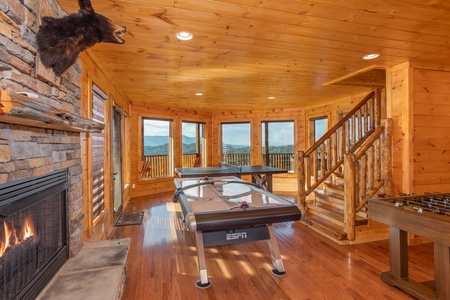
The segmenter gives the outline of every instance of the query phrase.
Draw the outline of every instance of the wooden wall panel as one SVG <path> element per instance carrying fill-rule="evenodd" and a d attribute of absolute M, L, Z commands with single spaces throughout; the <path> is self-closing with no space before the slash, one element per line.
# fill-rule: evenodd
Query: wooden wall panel
<path fill-rule="evenodd" d="M 111 122 L 113 107 L 116 103 L 123 111 L 129 111 L 129 101 L 125 95 L 119 90 L 111 77 L 98 62 L 96 57 L 90 49 L 80 55 L 83 72 L 80 79 L 82 88 L 81 93 L 81 100 L 82 106 L 80 110 L 81 115 L 88 118 L 91 117 L 91 110 L 92 84 L 94 83 L 102 89 L 107 94 L 108 98 L 104 103 L 105 141 L 104 153 L 105 157 L 104 183 L 105 189 L 105 209 L 97 219 L 93 220 L 90 203 L 92 202 L 91 172 L 90 166 L 92 161 L 91 144 L 91 135 L 87 133 L 81 133 L 82 141 L 81 145 L 82 151 L 83 179 L 83 210 L 85 217 L 83 220 L 83 241 L 90 241 L 101 240 L 107 235 L 108 230 L 112 228 L 114 219 L 113 198 L 112 160 L 111 153 Z M 129 156 L 123 156 L 123 171 L 122 178 L 124 190 L 128 190 L 124 187 L 130 182 L 130 174 L 127 167 L 129 163 Z M 128 192 L 123 192 L 123 203 L 126 204 L 130 196 Z M 124 143 L 124 153 L 128 153 L 127 143 Z"/>
<path fill-rule="evenodd" d="M 395 195 L 400 192 L 409 193 L 412 188 L 412 169 L 408 155 L 412 152 L 411 146 L 412 134 L 409 129 L 408 124 L 412 121 L 408 113 L 410 92 L 410 65 L 406 63 L 395 66 L 388 70 L 387 91 L 388 113 L 387 117 L 393 119 L 392 138 L 393 142 L 392 149 L 392 155 L 394 190 Z"/>
<path fill-rule="evenodd" d="M 262 110 L 238 111 L 234 112 L 214 113 L 212 117 L 213 127 L 213 153 L 211 165 L 217 165 L 221 158 L 221 141 L 222 139 L 220 130 L 222 122 L 250 122 L 251 126 L 251 140 L 252 145 L 251 149 L 252 157 L 252 164 L 262 164 L 262 152 L 261 145 L 262 141 L 261 126 L 261 121 L 294 121 L 294 127 L 295 131 L 294 136 L 294 151 L 305 150 L 305 123 L 304 108 L 299 108 L 297 109 L 284 109 Z"/>
<path fill-rule="evenodd" d="M 184 120 L 200 122 L 206 122 L 207 148 L 207 165 L 212 166 L 217 165 L 220 159 L 220 143 L 221 139 L 220 132 L 220 122 L 251 122 L 252 154 L 252 164 L 261 164 L 262 153 L 261 146 L 261 121 L 292 120 L 295 122 L 295 144 L 294 148 L 297 150 L 304 150 L 305 146 L 304 133 L 305 120 L 304 115 L 304 109 L 284 109 L 265 111 L 242 111 L 212 114 L 194 111 L 179 110 L 167 108 L 153 108 L 148 106 L 134 105 L 131 109 L 130 123 L 131 137 L 131 183 L 132 181 L 131 197 L 136 197 L 170 191 L 174 190 L 173 181 L 173 177 L 157 179 L 143 180 L 140 177 L 140 163 L 142 160 L 142 144 L 141 140 L 142 132 L 142 126 L 141 121 L 142 117 L 170 118 L 174 120 L 174 131 L 175 167 L 181 166 L 181 122 Z M 292 177 L 295 182 L 296 176 L 291 174 L 286 177 Z"/>
<path fill-rule="evenodd" d="M 174 190 L 173 177 L 150 179 L 141 179 L 141 170 L 143 157 L 142 148 L 142 117 L 170 119 L 173 120 L 172 134 L 174 145 L 174 167 L 181 167 L 182 163 L 182 134 L 181 130 L 183 121 L 206 122 L 206 127 L 207 145 L 211 144 L 212 137 L 211 114 L 202 112 L 183 110 L 179 110 L 172 108 L 157 108 L 146 105 L 133 105 L 131 108 L 130 123 L 131 131 L 130 135 L 131 145 L 131 149 L 130 153 L 131 159 L 131 197 L 136 197 L 165 192 Z M 207 162 L 211 161 L 211 146 L 206 150 Z"/>
<path fill-rule="evenodd" d="M 449 85 L 450 79 L 450 72 L 444 71 L 421 69 L 415 68 L 413 74 L 414 127 L 414 189 L 415 193 L 433 192 L 450 192 L 450 152 L 449 148 L 450 142 L 450 89 Z"/>

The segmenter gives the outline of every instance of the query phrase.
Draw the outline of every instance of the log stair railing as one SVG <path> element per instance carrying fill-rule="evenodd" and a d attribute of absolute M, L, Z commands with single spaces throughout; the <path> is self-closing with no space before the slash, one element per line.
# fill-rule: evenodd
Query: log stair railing
<path fill-rule="evenodd" d="M 298 165 L 298 203 L 305 208 L 306 216 L 303 222 L 321 233 L 330 237 L 336 241 L 355 241 L 357 228 L 368 224 L 365 203 L 365 199 L 377 193 L 391 194 L 392 185 L 391 160 L 391 135 L 392 121 L 388 119 L 381 119 L 381 91 L 374 91 L 369 94 L 306 151 L 297 152 Z"/>

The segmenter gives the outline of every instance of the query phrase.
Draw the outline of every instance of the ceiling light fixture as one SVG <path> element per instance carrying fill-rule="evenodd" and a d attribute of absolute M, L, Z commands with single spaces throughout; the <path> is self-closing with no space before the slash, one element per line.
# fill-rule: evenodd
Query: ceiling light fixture
<path fill-rule="evenodd" d="M 195 93 L 196 96 L 203 96 L 203 93 Z"/>
<path fill-rule="evenodd" d="M 270 100 L 274 100 L 277 98 L 273 96 L 270 96 L 266 99 Z"/>
<path fill-rule="evenodd" d="M 177 39 L 182 40 L 189 40 L 193 39 L 194 35 L 192 33 L 185 31 L 180 31 L 182 32 L 177 32 L 176 35 Z"/>
<path fill-rule="evenodd" d="M 369 54 L 362 56 L 362 59 L 367 60 L 369 60 L 377 58 L 381 55 L 377 53 L 371 53 L 373 54 Z"/>

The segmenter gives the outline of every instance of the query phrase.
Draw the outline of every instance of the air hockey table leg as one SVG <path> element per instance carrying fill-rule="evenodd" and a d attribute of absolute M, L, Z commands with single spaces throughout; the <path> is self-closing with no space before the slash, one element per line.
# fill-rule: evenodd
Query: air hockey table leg
<path fill-rule="evenodd" d="M 204 249 L 203 236 L 201 231 L 197 231 L 196 234 L 196 240 L 198 259 L 199 269 L 200 279 L 196 281 L 196 286 L 203 289 L 207 288 L 211 285 L 211 281 L 209 281 L 207 274 Z"/>
<path fill-rule="evenodd" d="M 274 269 L 272 269 L 272 273 L 277 276 L 285 276 L 286 274 L 284 267 L 279 250 L 277 242 L 272 224 L 268 224 L 267 226 L 269 231 L 270 237 L 270 238 L 268 242 Z"/>

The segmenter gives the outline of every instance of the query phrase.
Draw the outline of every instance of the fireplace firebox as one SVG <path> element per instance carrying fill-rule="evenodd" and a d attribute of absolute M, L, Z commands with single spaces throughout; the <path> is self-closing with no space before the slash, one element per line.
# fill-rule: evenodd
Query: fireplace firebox
<path fill-rule="evenodd" d="M 41 176 L 11 182 L 0 185 L 0 299 L 35 299 L 61 267 L 68 260 L 67 207 L 68 170 L 64 169 Z"/>

